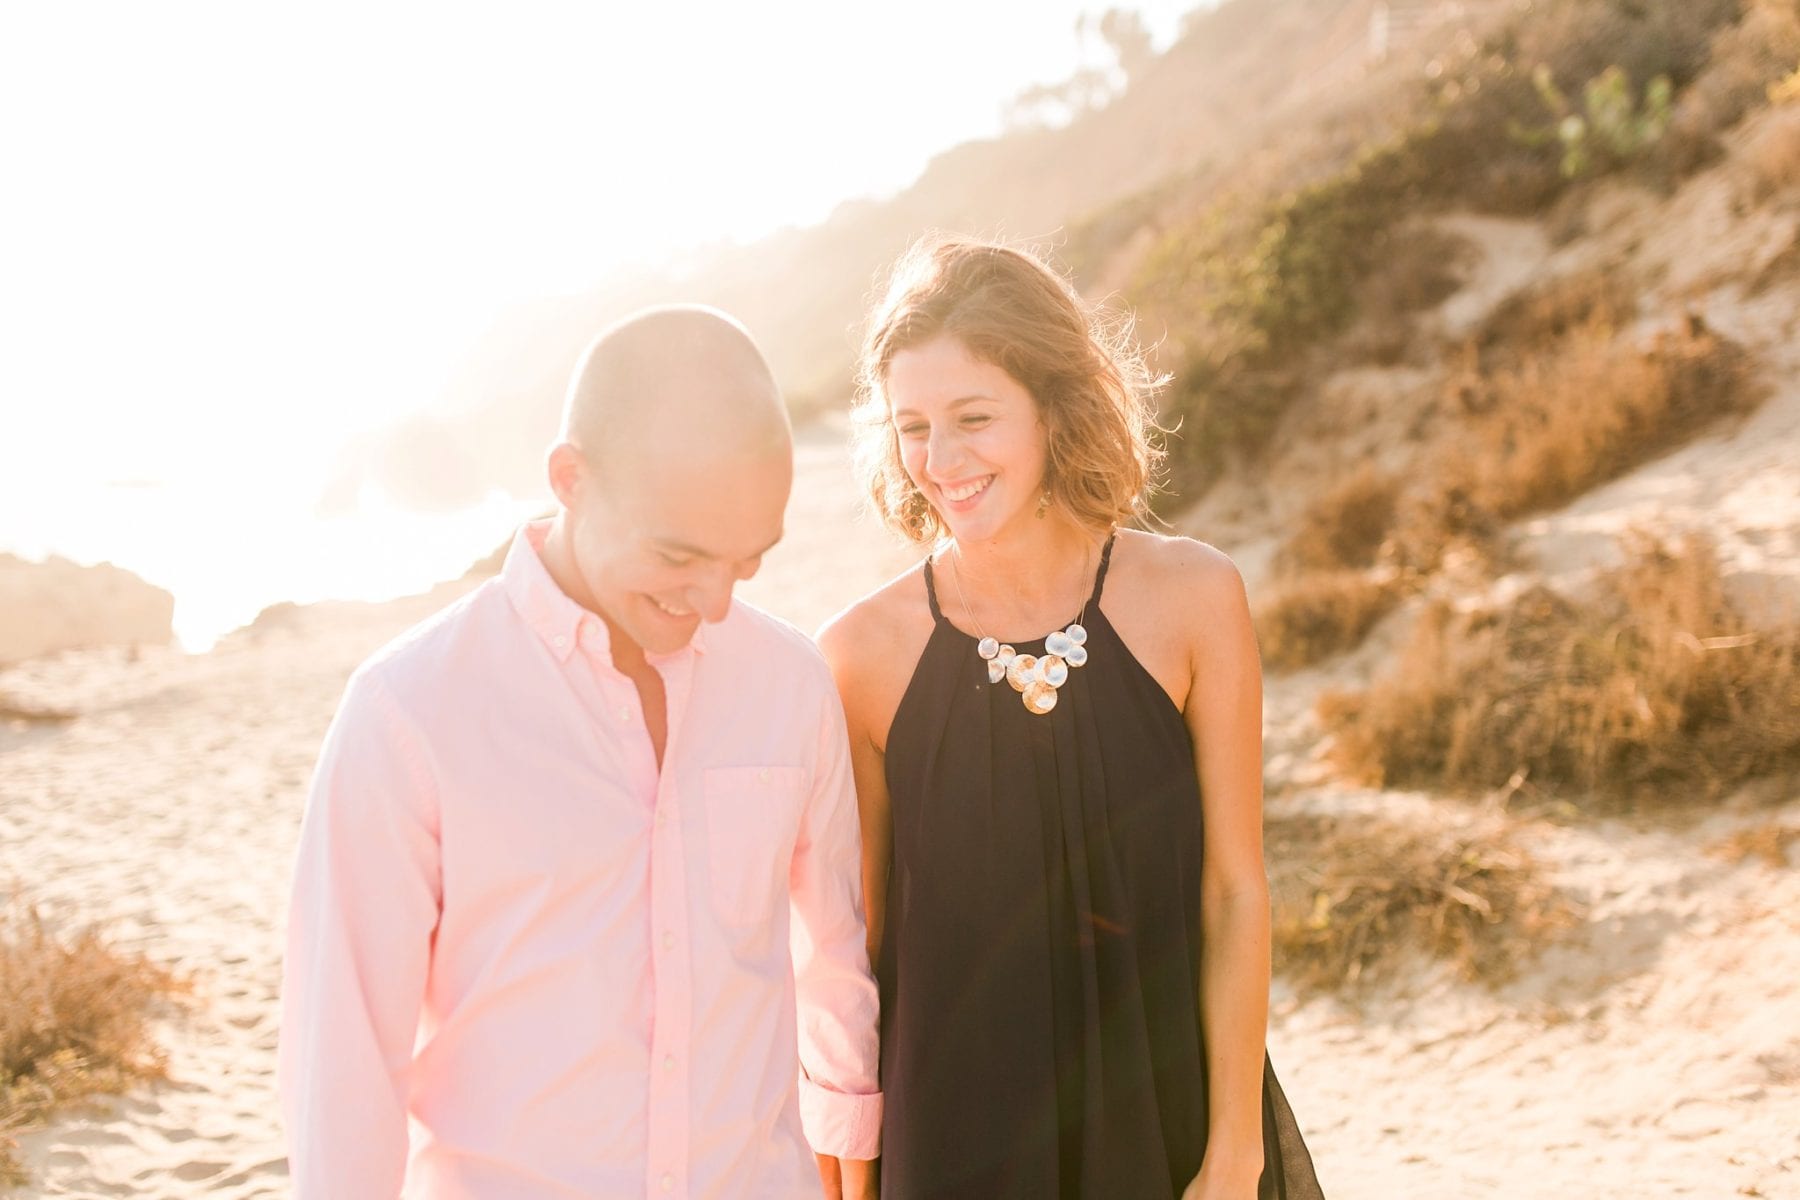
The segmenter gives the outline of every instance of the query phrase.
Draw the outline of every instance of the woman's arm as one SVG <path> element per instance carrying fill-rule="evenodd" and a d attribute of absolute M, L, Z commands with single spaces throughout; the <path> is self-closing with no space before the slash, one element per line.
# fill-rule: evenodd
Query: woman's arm
<path fill-rule="evenodd" d="M 1201 1018 L 1209 1078 L 1208 1146 L 1200 1175 L 1187 1192 L 1187 1197 L 1252 1197 L 1263 1166 L 1262 1093 L 1271 962 L 1270 898 L 1262 847 L 1262 684 L 1260 663 L 1242 578 L 1230 559 L 1212 547 L 1185 542 L 1181 568 L 1186 586 L 1169 594 L 1188 596 L 1183 621 L 1190 647 L 1192 681 L 1184 713 L 1192 737 L 1201 788 L 1205 844 L 1201 880 L 1202 902 Z"/>
<path fill-rule="evenodd" d="M 821 629 L 817 641 L 831 667 L 844 706 L 854 787 L 857 801 L 862 845 L 862 871 L 867 953 L 872 969 L 879 970 L 892 840 L 891 816 L 882 753 L 871 734 L 871 696 L 873 682 L 866 674 L 871 663 L 885 661 L 885 657 L 854 654 L 857 639 L 846 624 L 856 625 L 855 614 L 846 614 Z M 874 1163 L 821 1159 L 819 1165 L 827 1195 L 874 1200 L 879 1185 Z"/>
<path fill-rule="evenodd" d="M 819 632 L 818 643 L 832 669 L 844 707 L 848 731 L 851 764 L 860 820 L 863 860 L 863 886 L 869 959 L 872 969 L 879 970 L 892 842 L 891 812 L 885 777 L 884 754 L 875 737 L 884 734 L 888 721 L 877 722 L 879 715 L 871 711 L 876 697 L 885 690 L 868 673 L 889 656 L 869 653 L 867 643 L 854 632 L 859 614 L 853 611 L 831 622 Z"/>

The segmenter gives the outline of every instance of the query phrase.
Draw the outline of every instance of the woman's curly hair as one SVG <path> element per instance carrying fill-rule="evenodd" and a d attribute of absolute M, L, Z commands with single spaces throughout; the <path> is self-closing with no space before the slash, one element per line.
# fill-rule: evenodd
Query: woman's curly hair
<path fill-rule="evenodd" d="M 943 521 L 907 475 L 883 387 L 894 355 L 944 335 L 956 338 L 973 356 L 1003 369 L 1033 397 L 1048 438 L 1044 485 L 1052 503 L 1083 525 L 1099 532 L 1143 519 L 1164 453 L 1158 444 L 1153 396 L 1167 380 L 1148 371 L 1129 317 L 1110 317 L 1086 304 L 1064 277 L 1031 252 L 1000 243 L 935 235 L 918 241 L 895 264 L 884 301 L 871 313 L 859 364 L 856 433 L 858 475 L 883 522 L 917 544 L 948 535 Z"/>

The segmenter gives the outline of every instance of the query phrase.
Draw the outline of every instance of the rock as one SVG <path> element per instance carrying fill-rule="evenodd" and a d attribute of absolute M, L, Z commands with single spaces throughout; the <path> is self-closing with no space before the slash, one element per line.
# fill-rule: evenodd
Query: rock
<path fill-rule="evenodd" d="M 267 634 L 277 630 L 295 628 L 300 622 L 304 607 L 292 601 L 281 601 L 263 608 L 244 630 L 257 635 Z"/>
<path fill-rule="evenodd" d="M 172 638 L 173 595 L 112 564 L 85 567 L 55 556 L 41 563 L 0 553 L 0 666 L 71 649 L 115 646 L 166 645 Z"/>

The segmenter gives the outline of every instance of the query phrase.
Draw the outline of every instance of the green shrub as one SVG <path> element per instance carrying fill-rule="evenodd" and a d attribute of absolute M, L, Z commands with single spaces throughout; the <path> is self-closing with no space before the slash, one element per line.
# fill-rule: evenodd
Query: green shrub
<path fill-rule="evenodd" d="M 1424 188 L 1420 162 L 1405 140 L 1371 150 L 1340 173 L 1249 211 L 1228 200 L 1164 237 L 1142 263 L 1132 298 L 1142 307 L 1190 314 L 1178 339 L 1184 364 L 1165 402 L 1165 424 L 1181 423 L 1172 448 L 1171 475 L 1178 493 L 1204 490 L 1192 486 L 1234 457 L 1260 450 L 1300 386 L 1295 357 L 1306 345 L 1340 331 L 1354 314 L 1358 285 L 1382 253 L 1392 220 L 1413 207 Z"/>
<path fill-rule="evenodd" d="M 1169 497 L 1192 500 L 1226 465 L 1261 451 L 1291 398 L 1304 391 L 1310 351 L 1342 332 L 1356 312 L 1358 287 L 1387 253 L 1396 221 L 1447 204 L 1512 213 L 1540 211 L 1568 185 L 1559 144 L 1522 145 L 1514 132 L 1543 122 L 1543 85 L 1552 88 L 1590 81 L 1577 147 L 1584 166 L 1601 157 L 1641 155 L 1667 125 L 1667 102 L 1705 68 L 1714 35 L 1741 14 L 1737 0 L 1686 0 L 1681 4 L 1625 4 L 1604 0 L 1551 0 L 1523 13 L 1474 53 L 1447 66 L 1397 134 L 1334 165 L 1310 166 L 1310 182 L 1275 196 L 1250 190 L 1228 193 L 1169 225 L 1139 263 L 1125 299 L 1168 331 L 1178 381 L 1165 397 L 1164 424 L 1181 428 L 1172 449 Z M 1114 229 L 1099 240 L 1118 245 Z"/>
<path fill-rule="evenodd" d="M 1551 126 L 1539 128 L 1513 127 L 1514 139 L 1533 147 L 1556 143 L 1561 149 L 1560 171 L 1565 178 L 1580 178 L 1600 169 L 1619 167 L 1638 158 L 1658 142 L 1669 127 L 1672 109 L 1672 89 L 1668 76 L 1658 75 L 1645 86 L 1640 105 L 1624 72 L 1616 66 L 1607 69 L 1584 86 L 1582 107 L 1578 112 L 1554 82 L 1547 67 L 1540 65 L 1534 73 L 1534 84 L 1552 118 Z"/>

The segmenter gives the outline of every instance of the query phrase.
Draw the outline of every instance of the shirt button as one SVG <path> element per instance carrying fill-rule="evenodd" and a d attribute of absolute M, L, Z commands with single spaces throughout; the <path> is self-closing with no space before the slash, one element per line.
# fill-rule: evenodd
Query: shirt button
<path fill-rule="evenodd" d="M 675 1058 L 671 1055 L 667 1055 L 663 1061 L 663 1066 L 665 1071 L 673 1071 L 676 1065 Z"/>
<path fill-rule="evenodd" d="M 563 635 L 559 634 L 553 636 L 552 641 L 553 645 L 559 649 L 566 647 L 567 643 L 567 638 Z"/>
<path fill-rule="evenodd" d="M 771 775 L 769 768 L 764 768 L 759 771 L 758 776 L 759 781 L 765 783 L 769 782 Z"/>
<path fill-rule="evenodd" d="M 661 935 L 661 945 L 665 950 L 673 948 L 675 938 L 672 932 L 666 931 Z"/>
<path fill-rule="evenodd" d="M 629 722 L 631 718 L 631 710 L 625 706 L 621 706 L 617 711 L 619 719 L 623 722 Z"/>
<path fill-rule="evenodd" d="M 674 1182 L 672 1174 L 666 1173 L 661 1177 L 660 1184 L 661 1190 L 668 1192 L 673 1190 Z"/>

